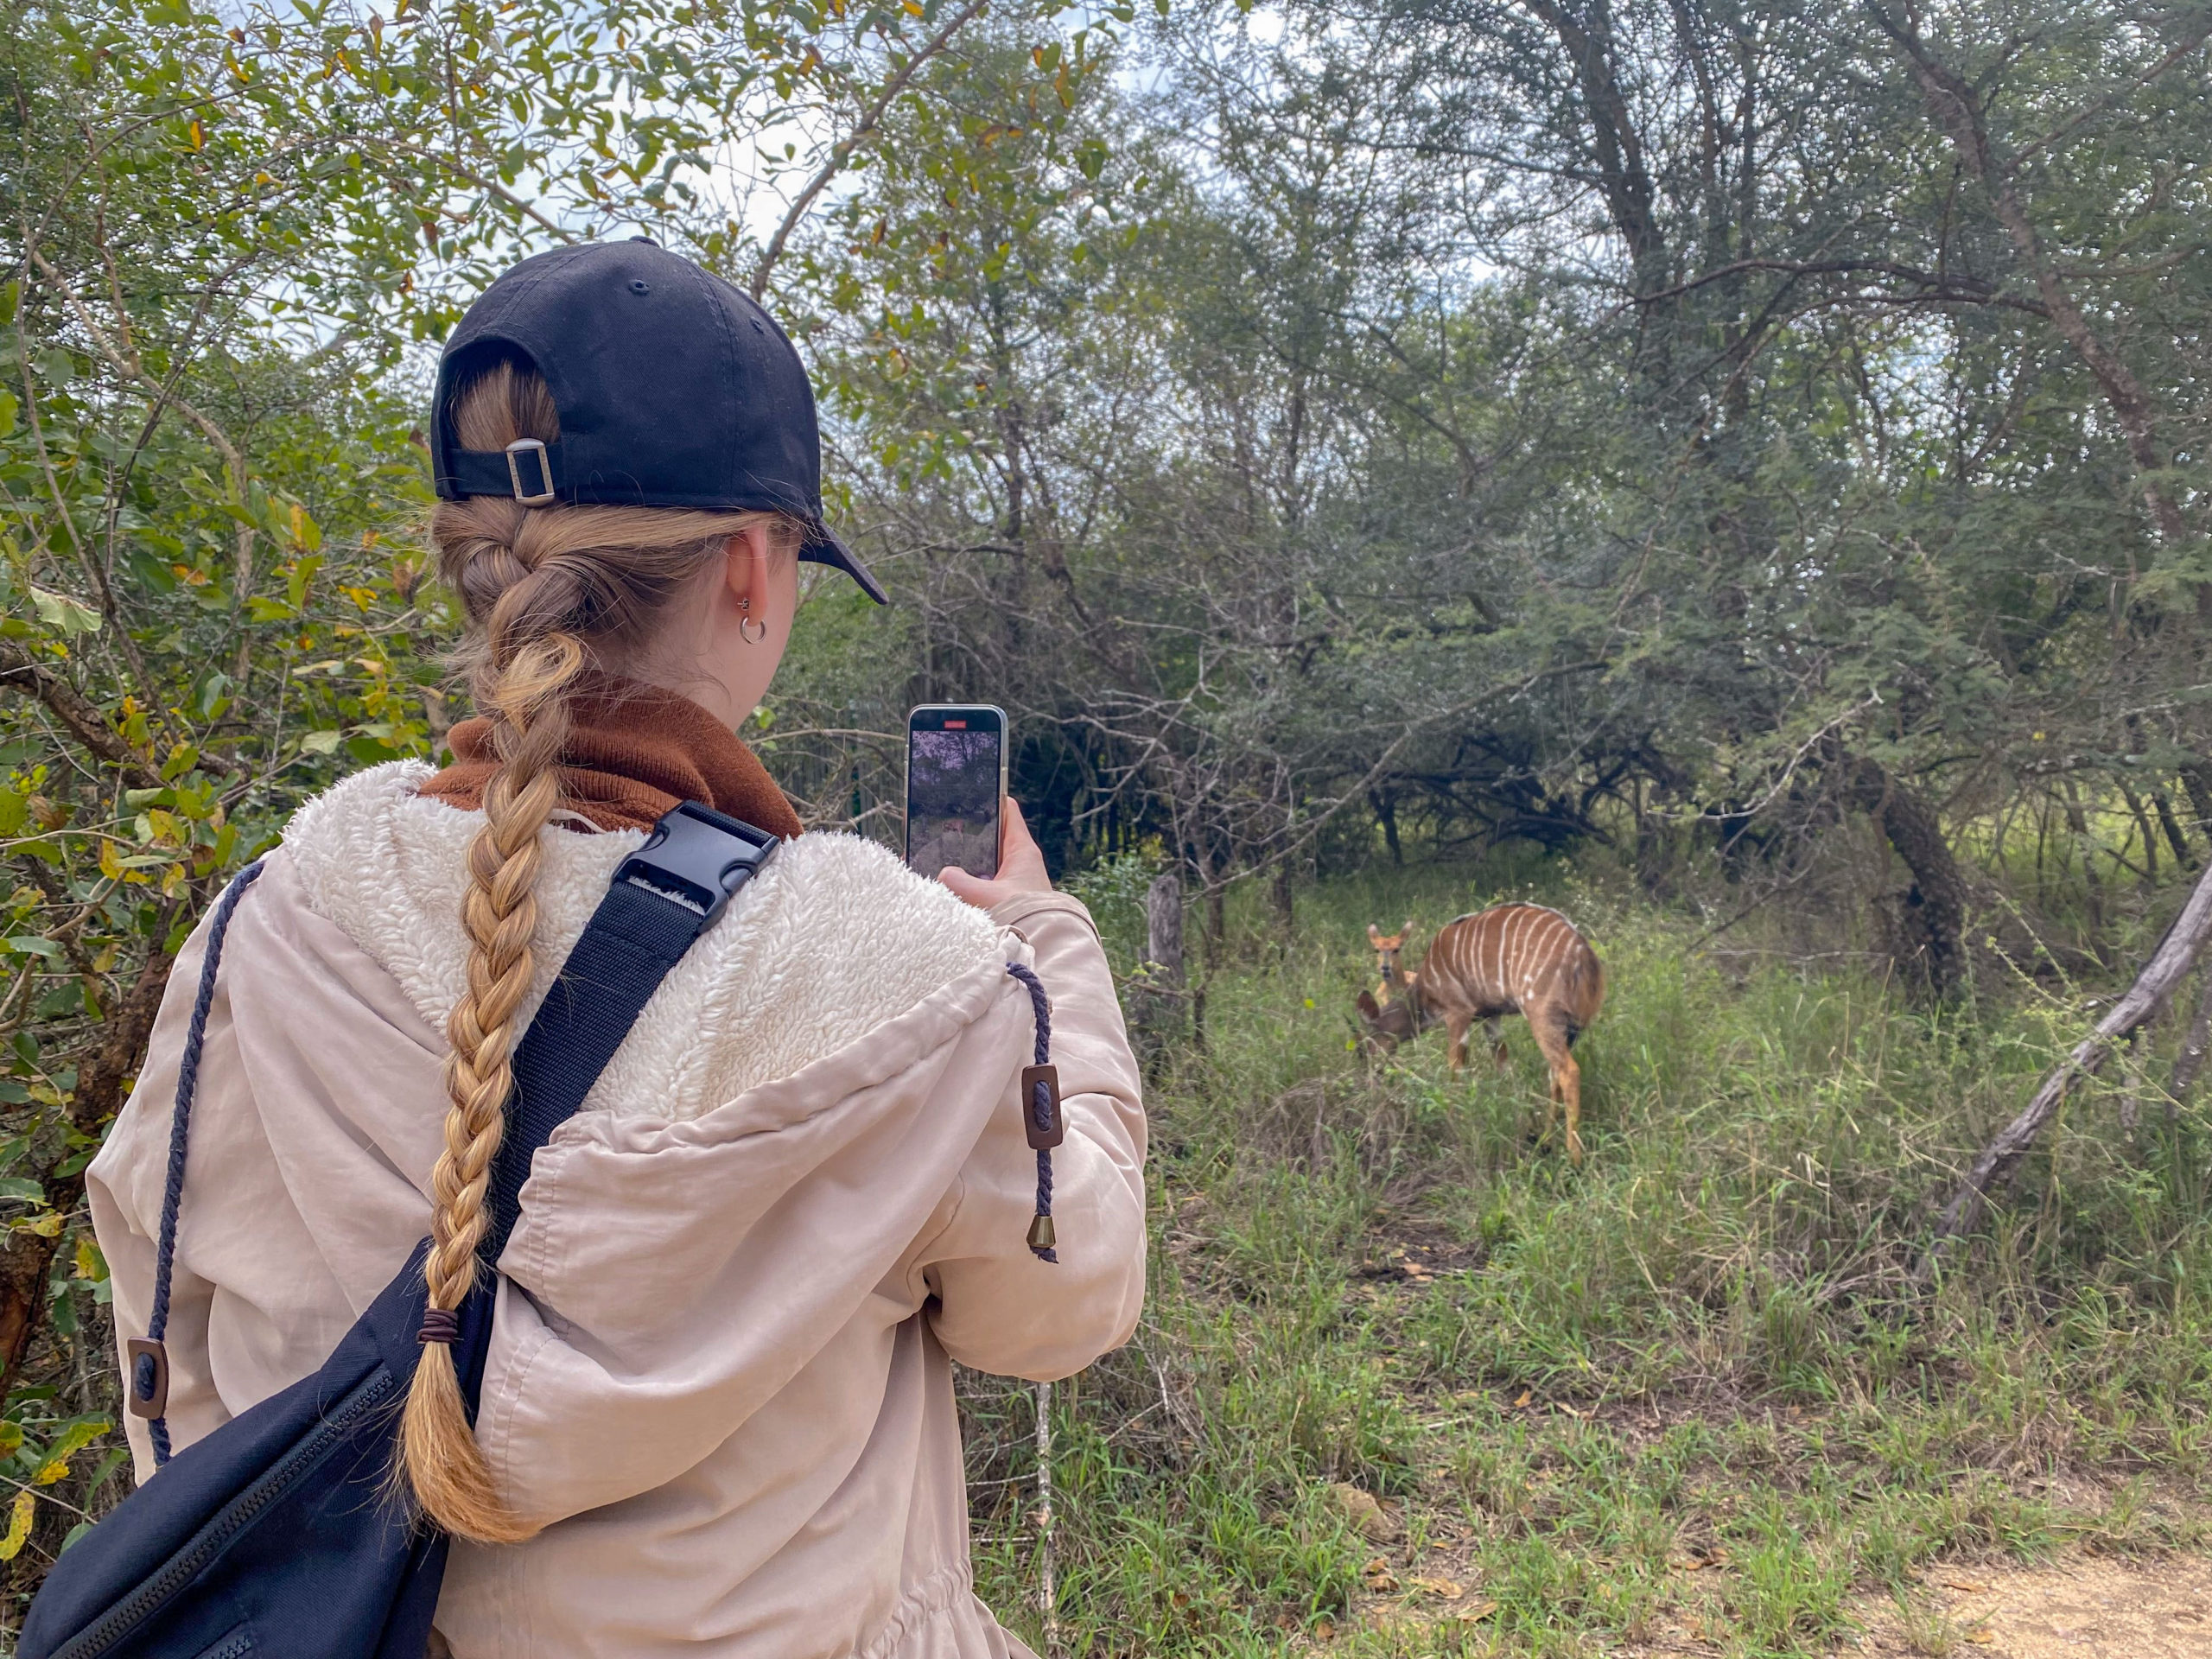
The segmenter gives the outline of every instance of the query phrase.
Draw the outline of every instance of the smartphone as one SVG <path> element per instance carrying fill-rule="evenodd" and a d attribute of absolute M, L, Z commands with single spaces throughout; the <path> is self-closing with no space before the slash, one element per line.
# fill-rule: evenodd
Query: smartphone
<path fill-rule="evenodd" d="M 982 879 L 995 877 L 999 865 L 1001 804 L 1007 791 L 1007 716 L 995 706 L 938 704 L 916 707 L 908 716 L 905 859 L 910 868 L 933 879 L 945 868 L 957 867 Z"/>

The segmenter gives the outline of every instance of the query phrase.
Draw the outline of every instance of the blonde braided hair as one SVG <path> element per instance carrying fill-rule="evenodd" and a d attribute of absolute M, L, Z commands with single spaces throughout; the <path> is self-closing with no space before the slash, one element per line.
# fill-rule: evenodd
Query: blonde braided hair
<path fill-rule="evenodd" d="M 730 537 L 767 522 L 779 556 L 795 556 L 804 527 L 781 515 L 594 505 L 526 507 L 505 497 L 473 497 L 440 504 L 430 524 L 444 578 L 461 595 L 471 625 L 461 658 L 480 711 L 490 720 L 498 767 L 483 791 L 484 825 L 471 842 L 462 919 L 470 943 L 467 990 L 448 1020 L 446 1145 L 433 1171 L 431 1243 L 424 1269 L 429 1308 L 459 1312 L 476 1282 L 491 1171 L 502 1139 L 522 1008 L 532 984 L 542 834 L 562 800 L 558 762 L 569 727 L 569 700 L 587 678 L 632 667 L 650 653 L 670 604 L 716 566 Z M 425 1343 L 402 1417 L 398 1468 L 423 1512 L 451 1534 L 480 1542 L 518 1541 L 538 1529 L 505 1503 L 469 1425 L 450 1344 Z M 495 452 L 518 438 L 557 439 L 558 415 L 543 380 L 529 367 L 499 360 L 460 386 L 451 414 L 462 448 Z"/>

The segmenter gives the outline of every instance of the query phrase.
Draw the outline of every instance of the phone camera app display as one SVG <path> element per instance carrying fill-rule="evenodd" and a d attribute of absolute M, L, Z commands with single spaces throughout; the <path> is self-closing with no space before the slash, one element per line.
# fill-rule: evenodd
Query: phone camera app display
<path fill-rule="evenodd" d="M 997 825 L 1000 775 L 999 734 L 992 730 L 916 729 L 910 734 L 909 782 L 910 867 L 932 877 L 944 868 L 956 867 L 985 879 L 995 874 L 998 862 Z"/>

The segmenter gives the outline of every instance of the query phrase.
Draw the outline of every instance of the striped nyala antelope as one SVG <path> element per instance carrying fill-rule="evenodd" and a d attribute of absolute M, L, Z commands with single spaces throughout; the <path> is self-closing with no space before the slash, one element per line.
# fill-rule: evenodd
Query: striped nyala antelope
<path fill-rule="evenodd" d="M 1385 936 L 1371 923 L 1368 929 L 1368 936 L 1376 953 L 1379 978 L 1377 994 L 1382 1003 L 1387 1006 L 1403 987 L 1399 967 L 1399 958 L 1405 939 L 1412 931 L 1413 922 L 1408 918 L 1396 936 Z"/>
<path fill-rule="evenodd" d="M 1368 1039 L 1384 1053 L 1440 1021 L 1447 1030 L 1449 1063 L 1455 1072 L 1465 1069 L 1468 1031 L 1475 1019 L 1484 1020 L 1496 1062 L 1502 1069 L 1508 1056 L 1498 1023 L 1506 1014 L 1523 1014 L 1549 1067 L 1549 1099 L 1543 1130 L 1547 1136 L 1561 1105 L 1565 1108 L 1567 1147 L 1571 1161 L 1580 1164 L 1580 1073 L 1570 1051 L 1579 1034 L 1594 1020 L 1605 995 L 1605 975 L 1595 952 L 1567 917 L 1545 906 L 1510 902 L 1453 920 L 1439 931 L 1419 969 L 1404 973 L 1397 960 L 1409 927 L 1393 938 L 1369 930 L 1381 967 L 1386 1001 L 1362 990 L 1356 1004 Z"/>

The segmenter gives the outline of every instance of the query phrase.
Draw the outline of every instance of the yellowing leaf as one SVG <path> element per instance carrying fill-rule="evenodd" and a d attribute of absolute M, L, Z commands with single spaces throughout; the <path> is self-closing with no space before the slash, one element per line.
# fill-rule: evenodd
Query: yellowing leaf
<path fill-rule="evenodd" d="M 95 1283 L 105 1281 L 109 1276 L 108 1267 L 93 1236 L 88 1233 L 79 1236 L 75 1251 L 75 1275 Z"/>
<path fill-rule="evenodd" d="M 35 1497 L 31 1491 L 24 1491 L 18 1494 L 11 1507 L 5 1535 L 0 1537 L 0 1560 L 12 1560 L 18 1554 L 29 1536 L 35 1505 Z"/>
<path fill-rule="evenodd" d="M 70 1459 L 77 1452 L 110 1431 L 112 1425 L 104 1419 L 93 1419 L 73 1424 L 47 1449 L 47 1460 L 32 1478 L 34 1485 L 51 1484 L 67 1475 Z"/>

